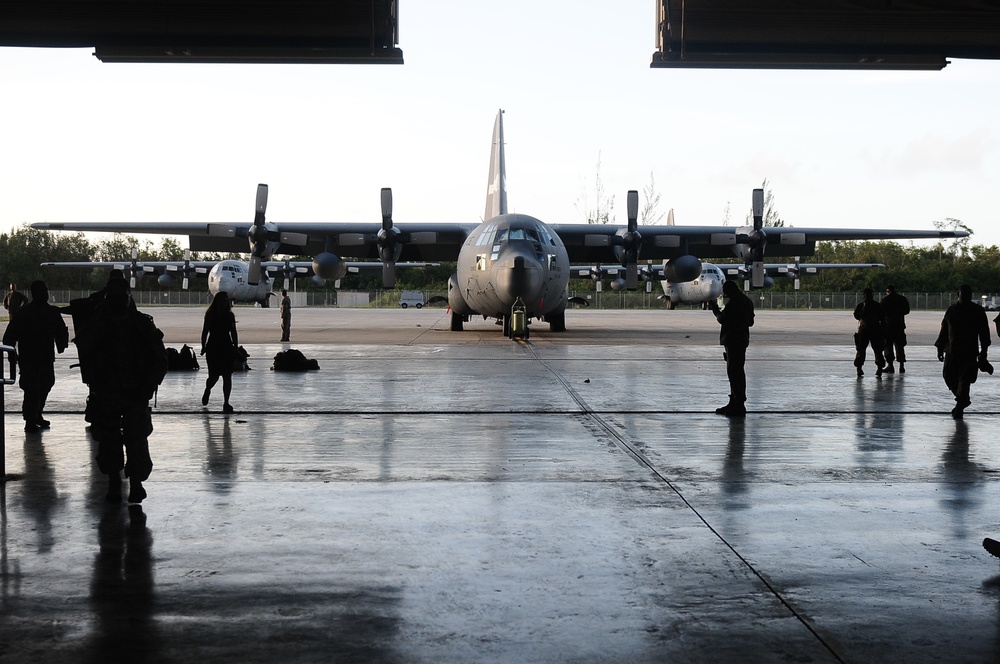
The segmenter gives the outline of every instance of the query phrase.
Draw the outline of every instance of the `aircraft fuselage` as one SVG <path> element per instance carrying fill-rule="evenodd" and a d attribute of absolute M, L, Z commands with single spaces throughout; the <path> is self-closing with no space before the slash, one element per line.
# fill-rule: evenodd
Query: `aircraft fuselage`
<path fill-rule="evenodd" d="M 234 260 L 224 260 L 216 264 L 208 274 L 208 289 L 214 295 L 219 292 L 226 292 L 232 301 L 238 303 L 256 302 L 266 306 L 271 292 L 272 280 L 263 272 L 258 284 L 249 284 L 249 268 L 248 263 Z"/>
<path fill-rule="evenodd" d="M 661 281 L 665 297 L 669 302 L 669 307 L 673 308 L 679 304 L 704 304 L 718 299 L 721 295 L 725 277 L 720 269 L 711 263 L 702 263 L 702 274 L 696 279 L 690 281 L 672 282 L 667 280 Z"/>
<path fill-rule="evenodd" d="M 543 318 L 548 315 L 561 314 L 566 309 L 569 274 L 569 259 L 565 248 L 557 233 L 538 219 L 524 214 L 502 214 L 479 225 L 468 237 L 459 254 L 456 273 L 449 284 L 449 303 L 453 311 L 464 316 L 479 314 L 484 316 L 502 318 L 509 316 L 517 299 L 524 303 L 528 318 Z"/>

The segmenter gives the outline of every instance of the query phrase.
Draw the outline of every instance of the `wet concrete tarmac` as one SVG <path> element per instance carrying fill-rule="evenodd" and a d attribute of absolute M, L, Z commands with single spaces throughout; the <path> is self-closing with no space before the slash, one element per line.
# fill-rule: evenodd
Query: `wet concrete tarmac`
<path fill-rule="evenodd" d="M 509 342 L 482 320 L 452 334 L 442 311 L 295 310 L 291 344 L 278 344 L 277 311 L 242 309 L 237 312 L 252 371 L 234 376 L 234 415 L 222 415 L 220 386 L 206 409 L 199 404 L 206 371 L 168 374 L 157 398 L 151 447 L 155 466 L 142 506 L 108 505 L 82 414 L 84 396 L 72 349 L 57 359 L 57 384 L 48 403 L 52 429 L 35 435 L 20 430 L 20 390 L 8 387 L 0 571 L 0 661 L 426 662 L 997 661 L 1000 656 L 1000 564 L 980 547 L 983 536 L 1000 536 L 1000 457 L 995 426 L 1000 405 L 1000 376 L 981 376 L 965 419 L 957 422 L 931 346 L 940 313 L 912 314 L 907 374 L 854 377 L 850 312 L 760 312 L 747 362 L 751 391 L 746 420 L 730 420 L 711 412 L 726 399 L 727 387 L 714 319 L 702 312 L 570 312 L 564 335 L 533 326 L 529 343 Z M 201 310 L 151 310 L 174 347 L 197 340 Z M 319 372 L 283 374 L 268 370 L 275 352 L 290 345 L 319 360 Z"/>

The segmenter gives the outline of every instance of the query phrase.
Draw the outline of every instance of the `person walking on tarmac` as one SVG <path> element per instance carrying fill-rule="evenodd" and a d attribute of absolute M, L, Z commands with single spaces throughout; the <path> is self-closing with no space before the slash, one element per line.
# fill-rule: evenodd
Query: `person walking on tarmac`
<path fill-rule="evenodd" d="M 900 373 L 905 373 L 904 364 L 906 360 L 904 349 L 907 343 L 905 331 L 906 327 L 905 318 L 910 312 L 910 305 L 906 297 L 898 293 L 893 285 L 887 285 L 886 290 L 886 295 L 882 297 L 881 302 L 885 317 L 884 359 L 886 363 L 885 372 L 890 374 L 895 373 L 893 362 L 898 359 Z"/>
<path fill-rule="evenodd" d="M 972 291 L 970 285 L 962 285 L 958 291 L 959 300 L 946 310 L 935 345 L 939 361 L 943 362 L 943 379 L 955 397 L 956 405 L 950 413 L 957 419 L 963 417 L 964 409 L 971 404 L 970 393 L 971 384 L 976 382 L 980 369 L 992 375 L 993 368 L 988 361 L 987 352 L 991 342 L 988 319 L 982 306 L 972 300 Z"/>
<path fill-rule="evenodd" d="M 54 365 L 56 352 L 61 353 L 69 346 L 68 330 L 57 307 L 48 303 L 49 292 L 44 281 L 36 281 L 31 284 L 32 301 L 19 310 L 16 316 L 12 316 L 2 338 L 3 345 L 16 346 L 16 354 L 19 371 L 19 385 L 23 391 L 22 414 L 25 432 L 33 433 L 50 426 L 50 422 L 42 417 L 48 395 L 55 383 Z"/>
<path fill-rule="evenodd" d="M 97 306 L 87 326 L 78 332 L 76 341 L 81 354 L 89 358 L 91 434 L 98 443 L 97 463 L 100 471 L 109 476 L 108 501 L 117 502 L 122 498 L 122 470 L 129 480 L 130 488 L 128 499 L 130 503 L 140 503 L 147 495 L 142 483 L 149 477 L 152 467 L 147 438 L 153 430 L 149 402 L 167 371 L 167 357 L 163 342 L 163 333 L 155 326 L 152 317 L 135 310 L 125 279 L 110 279 L 103 299 Z"/>
<path fill-rule="evenodd" d="M 746 415 L 747 383 L 745 369 L 746 352 L 750 341 L 750 328 L 754 323 L 754 310 L 752 302 L 740 289 L 736 281 L 728 280 L 723 284 L 723 295 L 726 299 L 724 308 L 720 309 L 716 301 L 710 302 L 710 308 L 721 325 L 720 336 L 720 343 L 724 348 L 724 355 L 730 387 L 729 403 L 716 409 L 716 413 L 734 417 L 741 417 Z"/>
<path fill-rule="evenodd" d="M 884 371 L 885 361 L 883 354 L 885 335 L 885 317 L 883 307 L 879 302 L 874 300 L 874 295 L 871 288 L 865 288 L 863 301 L 856 306 L 853 313 L 854 317 L 858 322 L 858 329 L 854 336 L 856 351 L 856 356 L 854 362 L 858 378 L 864 375 L 863 368 L 866 358 L 867 346 L 871 346 L 877 368 L 876 377 L 880 377 Z"/>
<path fill-rule="evenodd" d="M 224 413 L 233 413 L 234 409 L 230 403 L 230 398 L 232 387 L 232 376 L 236 354 L 239 344 L 235 316 L 232 310 L 231 300 L 226 292 L 219 292 L 214 297 L 205 314 L 201 339 L 201 355 L 207 355 L 208 376 L 202 399 L 202 405 L 207 406 L 212 389 L 221 377 L 223 382 Z"/>

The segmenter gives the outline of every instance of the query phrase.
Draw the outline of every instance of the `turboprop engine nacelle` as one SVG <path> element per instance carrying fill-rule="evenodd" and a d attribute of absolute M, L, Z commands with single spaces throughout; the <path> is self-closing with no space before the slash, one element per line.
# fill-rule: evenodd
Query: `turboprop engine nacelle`
<path fill-rule="evenodd" d="M 319 277 L 326 280 L 337 280 L 341 279 L 346 275 L 347 269 L 347 265 L 337 256 L 328 252 L 317 254 L 314 258 L 312 266 L 314 274 Z"/>
<path fill-rule="evenodd" d="M 171 288 L 176 285 L 176 281 L 172 275 L 166 273 L 159 276 L 157 280 L 158 285 L 162 288 Z"/>
<path fill-rule="evenodd" d="M 327 280 L 317 275 L 314 275 L 310 278 L 313 284 L 320 287 L 325 286 Z"/>
<path fill-rule="evenodd" d="M 664 279 L 674 283 L 687 282 L 697 279 L 701 276 L 702 270 L 702 263 L 697 257 L 690 255 L 686 255 L 664 262 Z"/>

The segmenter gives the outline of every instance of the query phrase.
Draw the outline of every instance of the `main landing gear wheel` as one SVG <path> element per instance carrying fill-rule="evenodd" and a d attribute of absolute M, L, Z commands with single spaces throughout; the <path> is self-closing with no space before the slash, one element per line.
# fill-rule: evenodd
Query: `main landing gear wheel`
<path fill-rule="evenodd" d="M 551 332 L 566 332 L 565 319 L 565 313 L 560 313 L 546 316 L 546 320 L 549 322 Z"/>
<path fill-rule="evenodd" d="M 451 316 L 450 329 L 452 331 L 463 331 L 463 316 L 456 313 L 452 312 Z"/>

